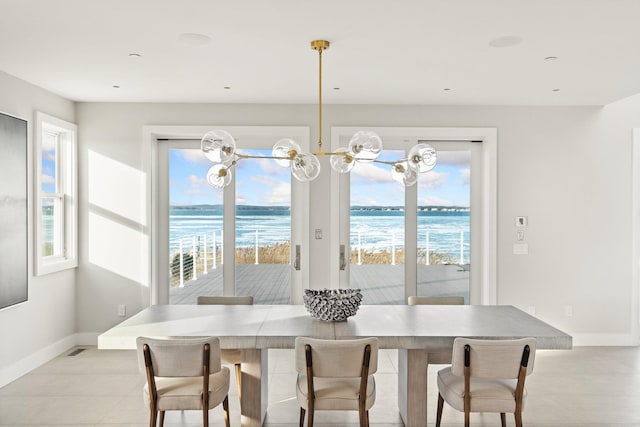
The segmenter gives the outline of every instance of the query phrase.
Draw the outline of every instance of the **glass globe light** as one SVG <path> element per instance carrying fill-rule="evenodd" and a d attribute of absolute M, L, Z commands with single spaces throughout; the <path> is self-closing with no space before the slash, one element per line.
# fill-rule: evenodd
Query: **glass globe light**
<path fill-rule="evenodd" d="M 344 153 L 342 154 L 335 154 L 331 155 L 330 159 L 330 163 L 333 170 L 340 173 L 348 173 L 354 168 L 355 162 L 352 156 L 347 153 L 347 148 L 343 148 L 341 147 L 334 151 L 337 153 Z"/>
<path fill-rule="evenodd" d="M 382 150 L 383 146 L 381 138 L 374 132 L 370 131 L 357 131 L 352 137 L 348 145 L 348 153 L 357 160 L 362 161 L 373 161 L 378 157 Z"/>
<path fill-rule="evenodd" d="M 412 168 L 410 168 L 407 161 L 402 161 L 394 164 L 392 168 L 392 178 L 404 186 L 407 187 L 414 185 L 418 179 L 418 174 L 416 170 Z"/>
<path fill-rule="evenodd" d="M 317 157 L 313 154 L 299 153 L 291 160 L 291 171 L 293 176 L 298 180 L 302 182 L 307 182 L 316 178 L 320 172 L 320 163 Z"/>
<path fill-rule="evenodd" d="M 236 149 L 236 143 L 232 135 L 223 130 L 213 130 L 206 133 L 201 140 L 201 148 L 205 156 L 211 161 L 216 163 L 230 164 L 235 158 L 234 154 Z"/>
<path fill-rule="evenodd" d="M 207 183 L 213 187 L 221 189 L 229 185 L 232 179 L 232 175 L 230 170 L 223 164 L 219 163 L 212 166 L 209 169 L 206 176 Z"/>
<path fill-rule="evenodd" d="M 290 158 L 291 156 L 291 151 L 295 151 L 296 154 L 301 152 L 300 146 L 292 139 L 288 138 L 284 138 L 276 142 L 273 147 L 272 154 L 273 157 L 278 157 L 280 158 L 274 159 L 277 164 L 281 166 L 286 167 L 290 166 L 291 162 Z"/>
<path fill-rule="evenodd" d="M 437 162 L 437 154 L 435 149 L 431 145 L 424 143 L 419 143 L 410 149 L 408 156 L 409 167 L 416 170 L 419 173 L 427 172 L 433 169 Z"/>

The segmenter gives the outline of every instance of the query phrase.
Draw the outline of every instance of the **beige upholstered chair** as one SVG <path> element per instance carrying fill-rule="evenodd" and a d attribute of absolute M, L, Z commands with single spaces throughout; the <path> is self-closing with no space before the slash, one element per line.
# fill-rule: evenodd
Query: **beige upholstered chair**
<path fill-rule="evenodd" d="M 408 296 L 408 305 L 464 305 L 464 297 L 457 296 L 443 297 L 430 297 Z"/>
<path fill-rule="evenodd" d="M 359 410 L 360 427 L 369 426 L 368 412 L 374 403 L 376 390 L 373 374 L 377 371 L 378 343 L 377 338 L 368 338 L 352 340 L 326 340 L 298 337 L 295 342 L 296 369 L 298 373 L 296 392 L 300 408 L 300 427 L 304 425 L 305 412 L 308 412 L 308 427 L 313 427 L 315 410 Z"/>
<path fill-rule="evenodd" d="M 253 305 L 253 296 L 197 296 L 197 305 Z M 236 385 L 237 384 L 239 398 L 241 399 L 241 351 L 236 349 L 221 349 L 221 362 L 224 364 L 233 364 L 235 367 Z"/>
<path fill-rule="evenodd" d="M 150 410 L 150 426 L 155 427 L 159 411 L 160 415 L 160 426 L 163 427 L 165 410 L 203 410 L 203 427 L 208 427 L 208 410 L 223 403 L 225 425 L 229 427 L 228 395 L 230 374 L 228 368 L 221 366 L 219 340 L 211 337 L 205 338 L 173 339 L 161 340 L 143 337 L 138 337 L 137 344 L 140 371 L 146 373 L 147 383 L 144 388 L 144 399 Z M 207 394 L 202 392 L 208 390 Z"/>
<path fill-rule="evenodd" d="M 454 408 L 465 413 L 465 427 L 469 426 L 469 412 L 493 412 L 500 413 L 502 426 L 506 427 L 505 412 L 514 413 L 516 427 L 522 427 L 522 411 L 526 400 L 525 379 L 533 370 L 536 342 L 535 338 L 528 338 L 513 340 L 480 340 L 456 338 L 453 347 L 452 366 L 438 371 L 437 382 L 439 390 L 436 427 L 440 426 L 444 401 Z"/>

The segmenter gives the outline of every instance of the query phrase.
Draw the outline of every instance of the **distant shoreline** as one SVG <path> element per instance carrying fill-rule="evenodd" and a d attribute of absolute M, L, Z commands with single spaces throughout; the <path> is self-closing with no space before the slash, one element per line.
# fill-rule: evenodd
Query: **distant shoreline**
<path fill-rule="evenodd" d="M 426 205 L 424 206 L 418 206 L 417 209 L 420 212 L 470 212 L 470 208 L 463 206 Z M 254 205 L 237 205 L 235 209 L 243 211 L 261 211 L 284 212 L 290 211 L 290 206 Z M 218 210 L 222 211 L 223 205 L 219 204 L 213 205 L 199 204 L 201 205 L 171 205 L 170 209 L 174 210 L 195 211 L 214 211 Z M 359 211 L 373 212 L 377 211 L 386 212 L 393 211 L 404 212 L 404 206 L 351 206 L 350 211 Z"/>

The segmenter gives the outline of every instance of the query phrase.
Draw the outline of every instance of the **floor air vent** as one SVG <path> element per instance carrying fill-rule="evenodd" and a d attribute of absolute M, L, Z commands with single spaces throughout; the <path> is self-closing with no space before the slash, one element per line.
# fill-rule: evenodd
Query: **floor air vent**
<path fill-rule="evenodd" d="M 80 349 L 76 349 L 67 355 L 68 356 L 75 356 L 81 353 L 86 350 L 83 348 L 78 348 Z"/>

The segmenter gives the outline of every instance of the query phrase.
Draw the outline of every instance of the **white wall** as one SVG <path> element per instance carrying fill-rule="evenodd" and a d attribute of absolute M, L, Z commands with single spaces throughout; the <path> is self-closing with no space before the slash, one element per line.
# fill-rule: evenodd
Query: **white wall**
<path fill-rule="evenodd" d="M 39 364 L 67 349 L 73 343 L 76 330 L 75 315 L 76 304 L 75 291 L 75 269 L 39 277 L 33 277 L 33 257 L 30 253 L 29 266 L 29 289 L 27 302 L 0 310 L 0 379 L 0 386 L 18 377 Z M 74 103 L 4 73 L 0 71 L 0 111 L 28 120 L 29 143 L 32 144 L 35 111 L 40 111 L 71 122 L 75 122 Z M 33 243 L 33 231 L 31 227 L 29 241 Z M 28 223 L 32 225 L 32 212 Z"/>
<path fill-rule="evenodd" d="M 637 284 L 632 283 L 631 188 L 631 129 L 640 126 L 640 95 L 603 107 L 435 107 L 413 106 L 325 106 L 323 135 L 330 135 L 330 126 L 485 126 L 498 128 L 498 303 L 512 304 L 524 309 L 534 305 L 538 317 L 574 335 L 576 344 L 635 344 L 637 340 Z M 74 103 L 0 71 L 0 111 L 28 119 L 30 139 L 36 110 L 79 124 L 80 268 L 33 278 L 33 258 L 30 262 L 29 302 L 0 310 L 0 386 L 77 343 L 94 336 L 122 320 L 116 313 L 117 304 L 126 304 L 130 316 L 148 304 L 147 214 L 142 137 L 143 125 L 309 125 L 313 142 L 317 135 L 316 106 L 278 105 L 137 104 Z M 325 161 L 323 175 L 311 185 L 310 230 L 321 228 L 329 235 L 330 227 L 329 169 Z M 321 286 L 330 279 L 326 267 L 331 249 L 328 240 L 310 239 L 313 262 L 311 269 L 312 286 Z M 513 256 L 510 249 L 515 239 L 514 216 L 528 215 L 527 240 L 531 247 L 529 256 Z M 574 317 L 564 317 L 564 306 L 573 305 Z"/>
<path fill-rule="evenodd" d="M 526 309 L 535 306 L 537 316 L 575 336 L 575 344 L 631 344 L 636 342 L 636 322 L 630 321 L 637 302 L 632 300 L 631 261 L 631 128 L 640 126 L 640 99 L 633 99 L 606 107 L 457 107 L 329 105 L 325 107 L 323 135 L 330 135 L 330 126 L 428 126 L 497 127 L 498 134 L 498 302 Z M 310 125 L 312 142 L 317 138 L 316 106 L 282 105 L 128 104 L 80 103 L 77 107 L 80 147 L 80 213 L 80 265 L 78 271 L 78 332 L 99 333 L 123 320 L 116 315 L 117 304 L 124 303 L 131 314 L 148 304 L 146 236 L 147 230 L 143 168 L 142 125 Z M 320 227 L 329 236 L 330 226 L 329 170 L 325 162 L 322 175 L 311 186 L 310 231 Z M 313 262 L 311 266 L 311 285 L 317 286 L 329 280 L 327 269 L 330 249 L 328 240 L 310 239 Z M 530 217 L 526 234 L 530 254 L 525 256 L 512 255 L 512 245 L 515 241 L 514 218 L 517 214 Z M 564 311 L 567 305 L 573 306 L 573 317 L 566 317 Z M 102 179 L 102 185 L 86 184 Z M 123 250 L 122 238 L 129 244 Z M 123 211 L 124 202 L 132 205 Z M 90 163 L 91 157 L 102 160 Z"/>

